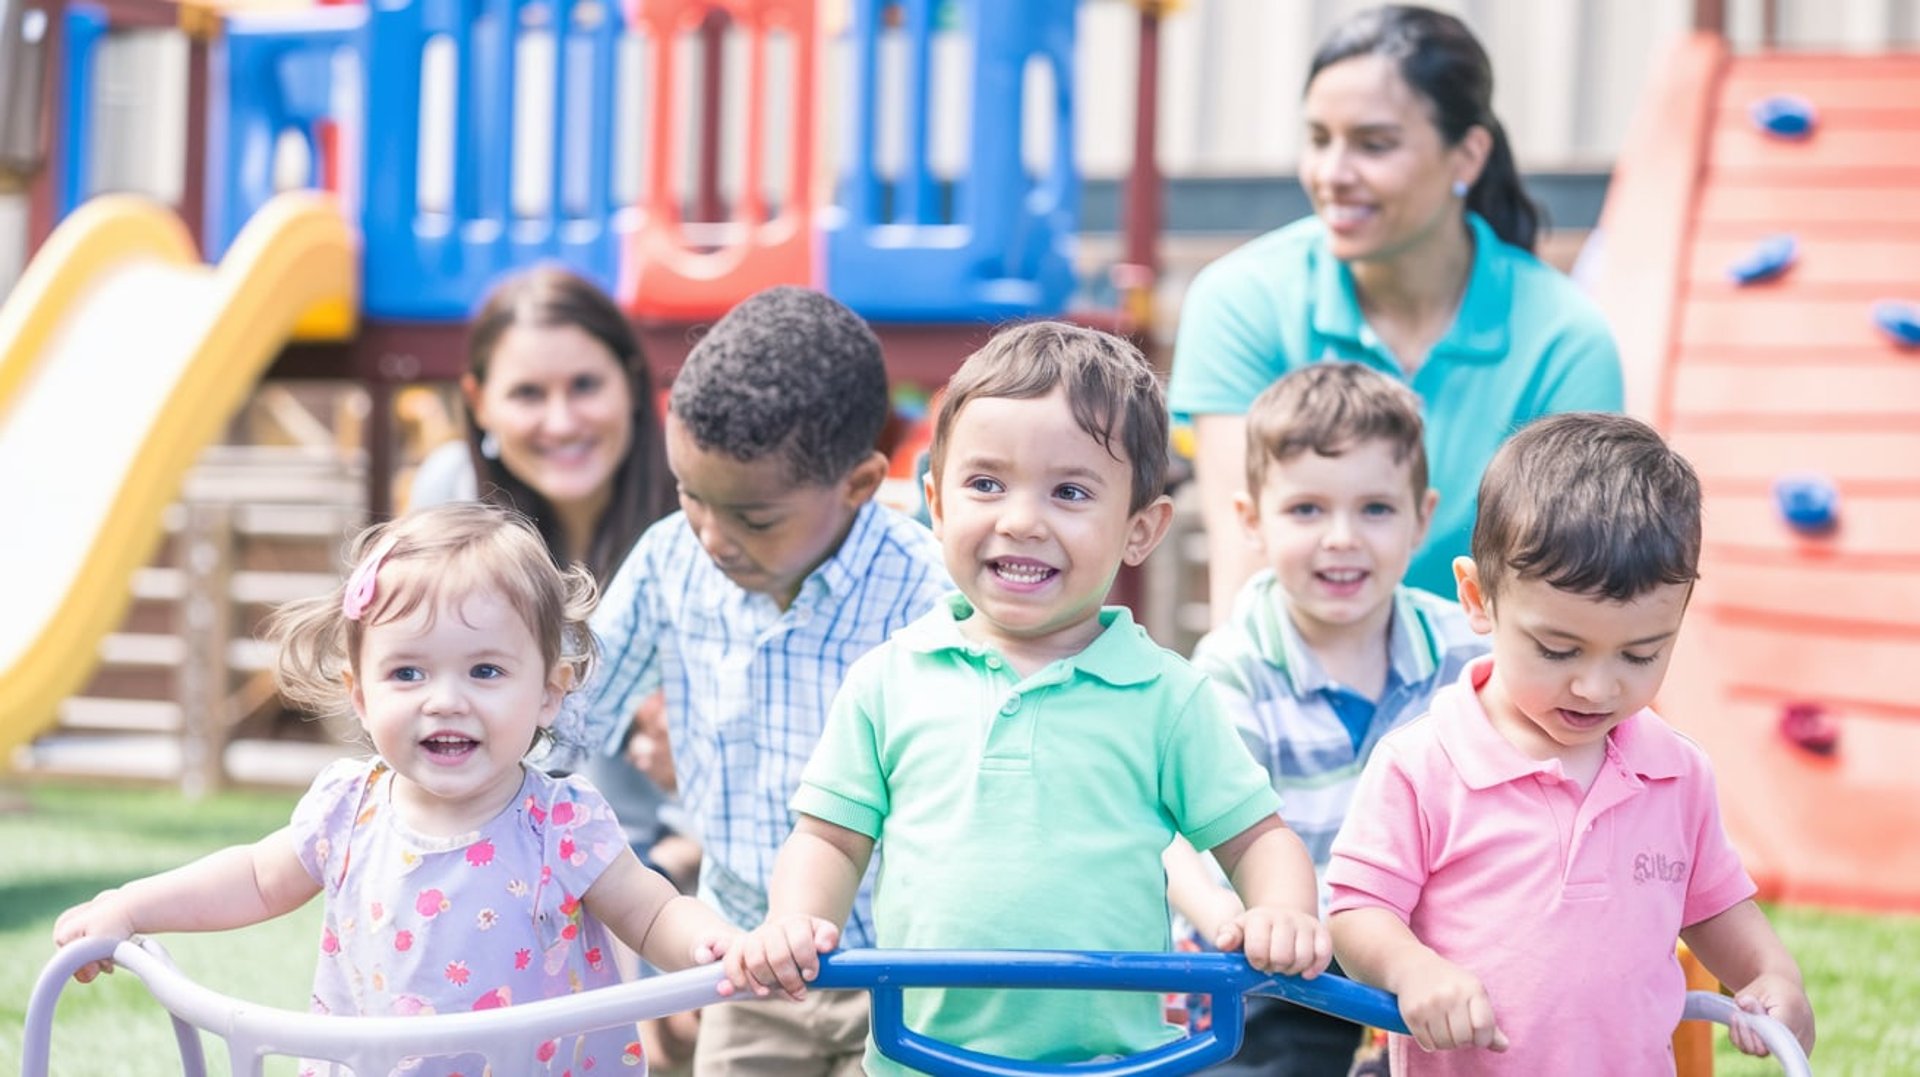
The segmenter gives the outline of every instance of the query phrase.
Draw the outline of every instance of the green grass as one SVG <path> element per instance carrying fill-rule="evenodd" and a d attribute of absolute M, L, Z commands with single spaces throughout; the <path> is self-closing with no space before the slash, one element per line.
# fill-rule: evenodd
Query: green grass
<path fill-rule="evenodd" d="M 51 927 L 60 911 L 126 879 L 168 868 L 225 845 L 252 840 L 285 823 L 293 795 L 226 794 L 191 803 L 168 791 L 36 784 L 23 790 L 0 790 L 0 1074 L 18 1072 L 25 1004 L 39 969 L 52 953 Z M 1864 915 L 1805 909 L 1772 909 L 1773 921 L 1803 966 L 1819 1020 L 1817 1072 L 1850 1077 L 1920 1074 L 1920 918 Z M 131 976 L 122 974 L 88 986 L 71 985 L 63 997 L 55 1026 L 54 1061 L 56 1074 L 166 1075 L 180 1072 L 169 1025 Z M 244 930 L 216 935 L 175 935 L 164 940 L 177 962 L 195 981 L 226 994 L 293 1010 L 305 1009 L 318 927 L 318 901 L 290 917 Z M 1720 1034 L 1715 1071 L 1721 1077 L 1759 1077 L 1780 1072 L 1774 1062 L 1739 1057 Z M 208 1042 L 215 1072 L 227 1072 L 216 1043 Z"/>
<path fill-rule="evenodd" d="M 1909 916 L 1876 916 L 1801 908 L 1772 907 L 1767 910 L 1777 930 L 1802 967 L 1816 1015 L 1818 1037 L 1812 1060 L 1816 1073 L 1860 1077 L 1897 1077 L 1920 1074 L 1920 918 Z M 1749 1059 L 1734 1052 L 1723 1034 L 1716 1038 L 1716 1077 L 1756 1077 L 1780 1072 L 1772 1060 Z"/>
<path fill-rule="evenodd" d="M 51 929 L 59 912 L 127 879 L 166 869 L 226 845 L 254 840 L 286 822 L 295 799 L 291 794 L 224 794 L 191 803 L 166 790 L 39 785 L 0 791 L 0 1073 L 18 1073 L 26 1003 L 39 970 L 52 954 Z M 131 975 L 117 974 L 86 986 L 71 984 L 62 997 L 55 1025 L 52 1072 L 64 1075 L 122 1074 L 128 1077 L 181 1073 L 168 1020 Z M 290 916 L 240 931 L 210 935 L 173 935 L 163 941 L 187 975 L 217 991 L 279 1007 L 304 1010 L 308 1001 L 321 904 L 314 902 Z M 219 1042 L 207 1041 L 210 1069 L 228 1072 Z M 274 1073 L 293 1071 L 288 1061 Z"/>

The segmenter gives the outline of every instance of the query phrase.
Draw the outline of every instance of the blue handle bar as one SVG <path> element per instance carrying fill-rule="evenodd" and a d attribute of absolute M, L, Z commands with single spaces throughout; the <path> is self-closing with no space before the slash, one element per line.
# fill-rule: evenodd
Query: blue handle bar
<path fill-rule="evenodd" d="M 1053 1075 L 1128 1077 L 1189 1073 L 1232 1057 L 1239 1049 L 1244 1023 L 1244 995 L 1251 993 L 1275 997 L 1361 1024 L 1403 1033 L 1407 1031 L 1392 995 L 1330 974 L 1310 980 L 1259 973 L 1238 954 L 1207 954 L 1045 951 L 849 950 L 823 955 L 814 988 L 869 990 L 872 997 L 872 1035 L 883 1054 L 900 1063 L 940 1077 L 1029 1077 Z M 1069 1063 L 1049 1063 L 1004 1059 L 944 1043 L 905 1027 L 902 990 L 921 987 L 1153 991 L 1213 995 L 1214 1022 L 1207 1032 L 1120 1059 Z"/>

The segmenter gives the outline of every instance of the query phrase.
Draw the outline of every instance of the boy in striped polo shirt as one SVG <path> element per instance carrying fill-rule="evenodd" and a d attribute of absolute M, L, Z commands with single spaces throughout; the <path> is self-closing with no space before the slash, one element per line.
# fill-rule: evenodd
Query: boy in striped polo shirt
<path fill-rule="evenodd" d="M 1363 766 L 1381 735 L 1425 711 L 1431 695 L 1486 649 L 1457 604 L 1401 583 L 1426 534 L 1439 495 L 1429 487 L 1419 400 L 1407 386 L 1357 363 L 1324 362 L 1307 365 L 1278 380 L 1256 399 L 1247 416 L 1246 488 L 1234 501 L 1248 538 L 1266 566 L 1239 591 L 1230 619 L 1199 642 L 1192 659 L 1212 680 L 1247 744 L 1283 799 L 1282 816 L 1304 841 L 1321 876 Z M 1243 1051 L 1213 1073 L 1345 1077 L 1362 1035 L 1358 1026 L 1283 1002 L 1251 998 Z M 1191 850 L 1178 845 L 1167 854 L 1171 897 L 1201 940 L 1210 941 L 1238 904 Z"/>

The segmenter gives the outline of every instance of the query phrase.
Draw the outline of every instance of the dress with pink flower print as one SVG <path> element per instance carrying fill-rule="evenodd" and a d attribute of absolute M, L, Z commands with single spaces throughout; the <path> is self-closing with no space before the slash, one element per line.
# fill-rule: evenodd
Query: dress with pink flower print
<path fill-rule="evenodd" d="M 335 762 L 319 776 L 294 811 L 290 830 L 304 867 L 322 885 L 326 903 L 311 1005 L 315 1012 L 368 1015 L 414 1015 L 478 1010 L 554 997 L 619 982 L 605 927 L 585 914 L 580 898 L 626 843 L 612 809 L 594 788 L 579 778 L 556 779 L 527 767 L 520 792 L 509 807 L 476 831 L 450 838 L 424 836 L 405 827 L 390 806 L 391 771 L 378 759 Z M 646 1071 L 632 1027 L 544 1042 L 529 1059 L 492 1059 L 491 1073 L 587 1074 Z M 469 1054 L 428 1058 L 403 1070 L 407 1077 L 481 1077 L 488 1061 Z"/>

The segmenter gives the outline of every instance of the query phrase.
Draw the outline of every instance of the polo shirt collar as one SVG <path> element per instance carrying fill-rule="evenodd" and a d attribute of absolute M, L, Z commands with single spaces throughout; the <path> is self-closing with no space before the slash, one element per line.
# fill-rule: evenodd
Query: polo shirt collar
<path fill-rule="evenodd" d="M 1558 771 L 1556 761 L 1532 759 L 1499 735 L 1474 692 L 1492 672 L 1492 656 L 1483 656 L 1467 664 L 1452 690 L 1437 694 L 1432 708 L 1439 742 L 1466 786 L 1480 791 L 1538 773 Z M 1621 722 L 1608 734 L 1607 755 L 1609 762 L 1642 781 L 1678 777 L 1686 772 L 1686 761 L 1675 738 L 1661 736 L 1660 720 L 1646 709 Z"/>
<path fill-rule="evenodd" d="M 1260 570 L 1244 590 L 1235 614 L 1248 636 L 1255 641 L 1258 655 L 1286 676 L 1296 699 L 1336 685 L 1299 633 L 1289 614 L 1286 595 L 1271 569 Z M 1389 686 L 1419 683 L 1431 676 L 1438 663 L 1434 640 L 1405 587 L 1398 587 L 1394 593 L 1388 631 Z"/>
<path fill-rule="evenodd" d="M 1049 669 L 1060 668 L 1064 676 L 1078 671 L 1116 686 L 1145 684 L 1159 678 L 1159 663 L 1143 660 L 1141 647 L 1158 647 L 1133 620 L 1127 607 L 1105 606 L 1097 615 L 1104 629 L 1081 653 L 1055 662 Z M 974 608 L 964 594 L 956 591 L 944 596 L 929 613 L 896 632 L 894 640 L 915 651 L 928 655 L 957 651 L 974 657 L 992 649 L 965 636 L 959 624 L 974 614 Z"/>
<path fill-rule="evenodd" d="M 1511 260 L 1491 226 L 1477 213 L 1467 212 L 1466 219 L 1475 243 L 1471 274 L 1458 311 L 1446 334 L 1433 346 L 1432 353 L 1470 360 L 1496 360 L 1508 351 L 1509 321 L 1513 290 Z M 1316 335 L 1353 342 L 1369 351 L 1380 351 L 1383 347 L 1364 319 L 1349 265 L 1322 250 L 1312 267 L 1312 326 Z"/>

